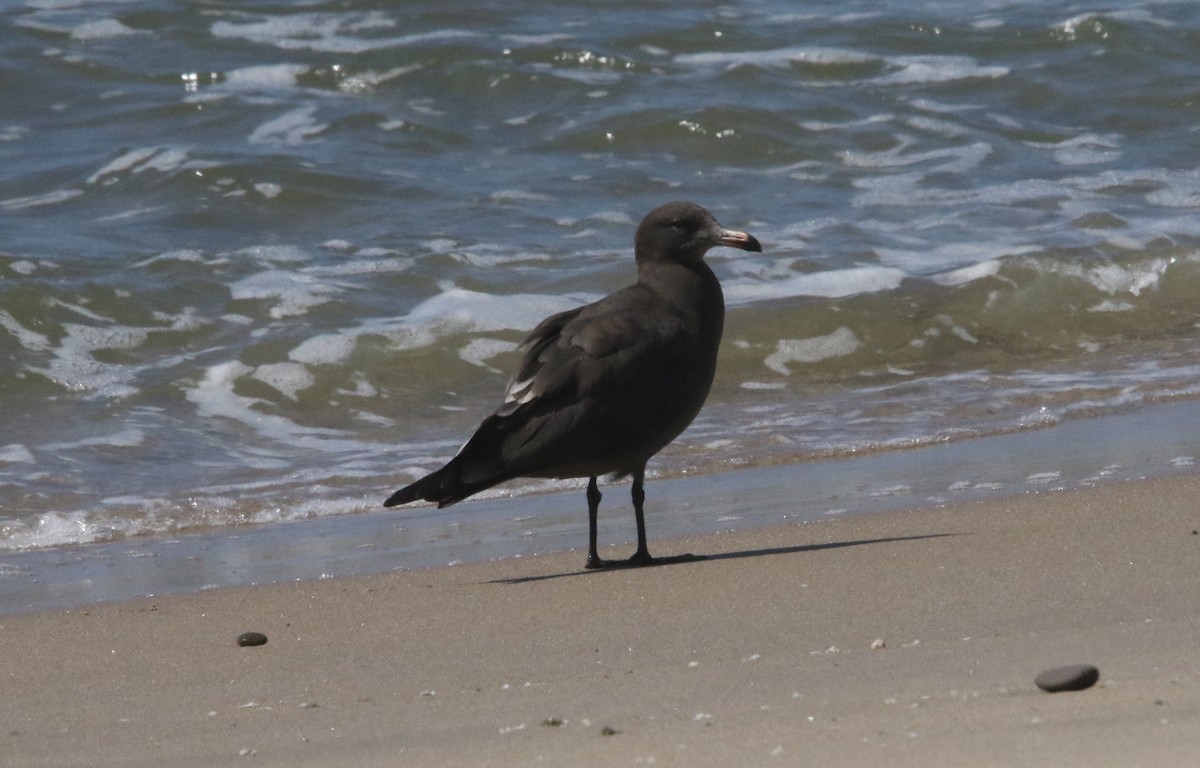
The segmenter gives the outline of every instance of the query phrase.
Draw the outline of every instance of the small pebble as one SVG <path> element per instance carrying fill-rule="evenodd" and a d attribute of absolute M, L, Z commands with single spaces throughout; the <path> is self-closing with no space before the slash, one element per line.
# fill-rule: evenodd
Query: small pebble
<path fill-rule="evenodd" d="M 264 633 L 250 631 L 240 634 L 237 638 L 237 645 L 243 647 L 261 646 L 267 643 L 268 639 Z"/>
<path fill-rule="evenodd" d="M 1094 665 L 1078 664 L 1051 668 L 1040 673 L 1035 679 L 1036 686 L 1042 690 L 1051 693 L 1069 691 L 1080 691 L 1091 687 L 1099 680 L 1100 672 Z"/>

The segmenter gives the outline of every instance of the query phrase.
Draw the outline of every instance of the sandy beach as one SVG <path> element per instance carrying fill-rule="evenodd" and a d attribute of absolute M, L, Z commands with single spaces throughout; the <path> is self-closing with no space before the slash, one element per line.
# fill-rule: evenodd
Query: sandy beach
<path fill-rule="evenodd" d="M 696 552 L 711 556 L 699 562 L 635 570 L 586 573 L 581 552 L 305 583 L 209 590 L 201 593 L 4 617 L 0 622 L 4 652 L 3 764 L 17 766 L 256 765 L 260 766 L 757 765 L 1188 766 L 1200 750 L 1200 477 L 1178 476 L 957 505 L 941 506 L 673 540 L 652 540 L 656 553 Z M 1046 694 L 1033 685 L 1044 668 L 1071 663 L 1092 663 L 1101 670 L 1100 684 L 1083 692 Z M 238 647 L 236 637 L 249 629 L 270 637 L 262 647 Z"/>

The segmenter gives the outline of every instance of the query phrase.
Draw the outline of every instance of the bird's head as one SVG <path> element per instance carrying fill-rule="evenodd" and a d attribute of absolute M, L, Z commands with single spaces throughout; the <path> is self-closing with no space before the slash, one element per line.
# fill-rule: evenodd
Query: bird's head
<path fill-rule="evenodd" d="M 638 262 L 653 261 L 686 262 L 701 259 L 710 248 L 717 246 L 729 246 L 748 251 L 762 252 L 761 244 L 750 234 L 721 227 L 711 213 L 702 207 L 688 202 L 671 202 L 655 209 L 646 216 L 638 227 L 635 238 L 635 252 Z"/>

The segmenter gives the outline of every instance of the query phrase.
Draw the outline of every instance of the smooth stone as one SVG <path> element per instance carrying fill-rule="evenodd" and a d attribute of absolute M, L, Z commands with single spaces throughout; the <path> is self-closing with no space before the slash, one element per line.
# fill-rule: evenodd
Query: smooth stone
<path fill-rule="evenodd" d="M 1084 664 L 1077 664 L 1051 668 L 1040 673 L 1035 679 L 1035 685 L 1042 690 L 1051 693 L 1069 691 L 1080 691 L 1092 687 L 1099 679 L 1100 673 L 1097 667 Z"/>
<path fill-rule="evenodd" d="M 250 631 L 242 633 L 237 637 L 237 646 L 246 647 L 260 646 L 265 644 L 269 641 L 267 637 L 264 633 Z"/>

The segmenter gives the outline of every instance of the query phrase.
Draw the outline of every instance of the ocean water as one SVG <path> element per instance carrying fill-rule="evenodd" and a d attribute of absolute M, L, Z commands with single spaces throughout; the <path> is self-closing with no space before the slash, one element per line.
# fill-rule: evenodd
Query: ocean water
<path fill-rule="evenodd" d="M 632 280 L 631 233 L 645 211 L 671 199 L 692 199 L 764 243 L 762 255 L 717 249 L 709 255 L 730 305 L 717 383 L 701 418 L 651 465 L 656 478 L 884 453 L 1065 425 L 1200 397 L 1200 4 L 1153 1 L 1121 9 L 1064 1 L 907 2 L 545 3 L 196 2 L 33 0 L 0 8 L 0 543 L 9 572 L 36 577 L 36 554 L 142 538 L 229 532 L 288 521 L 295 537 L 317 521 L 375 512 L 389 492 L 442 463 L 500 399 L 518 340 L 544 315 L 595 299 Z M 517 496 L 556 485 L 518 482 L 490 493 Z M 438 514 L 458 523 L 473 514 L 468 502 Z M 1191 445 L 1182 445 L 1171 466 L 1191 466 Z"/>

